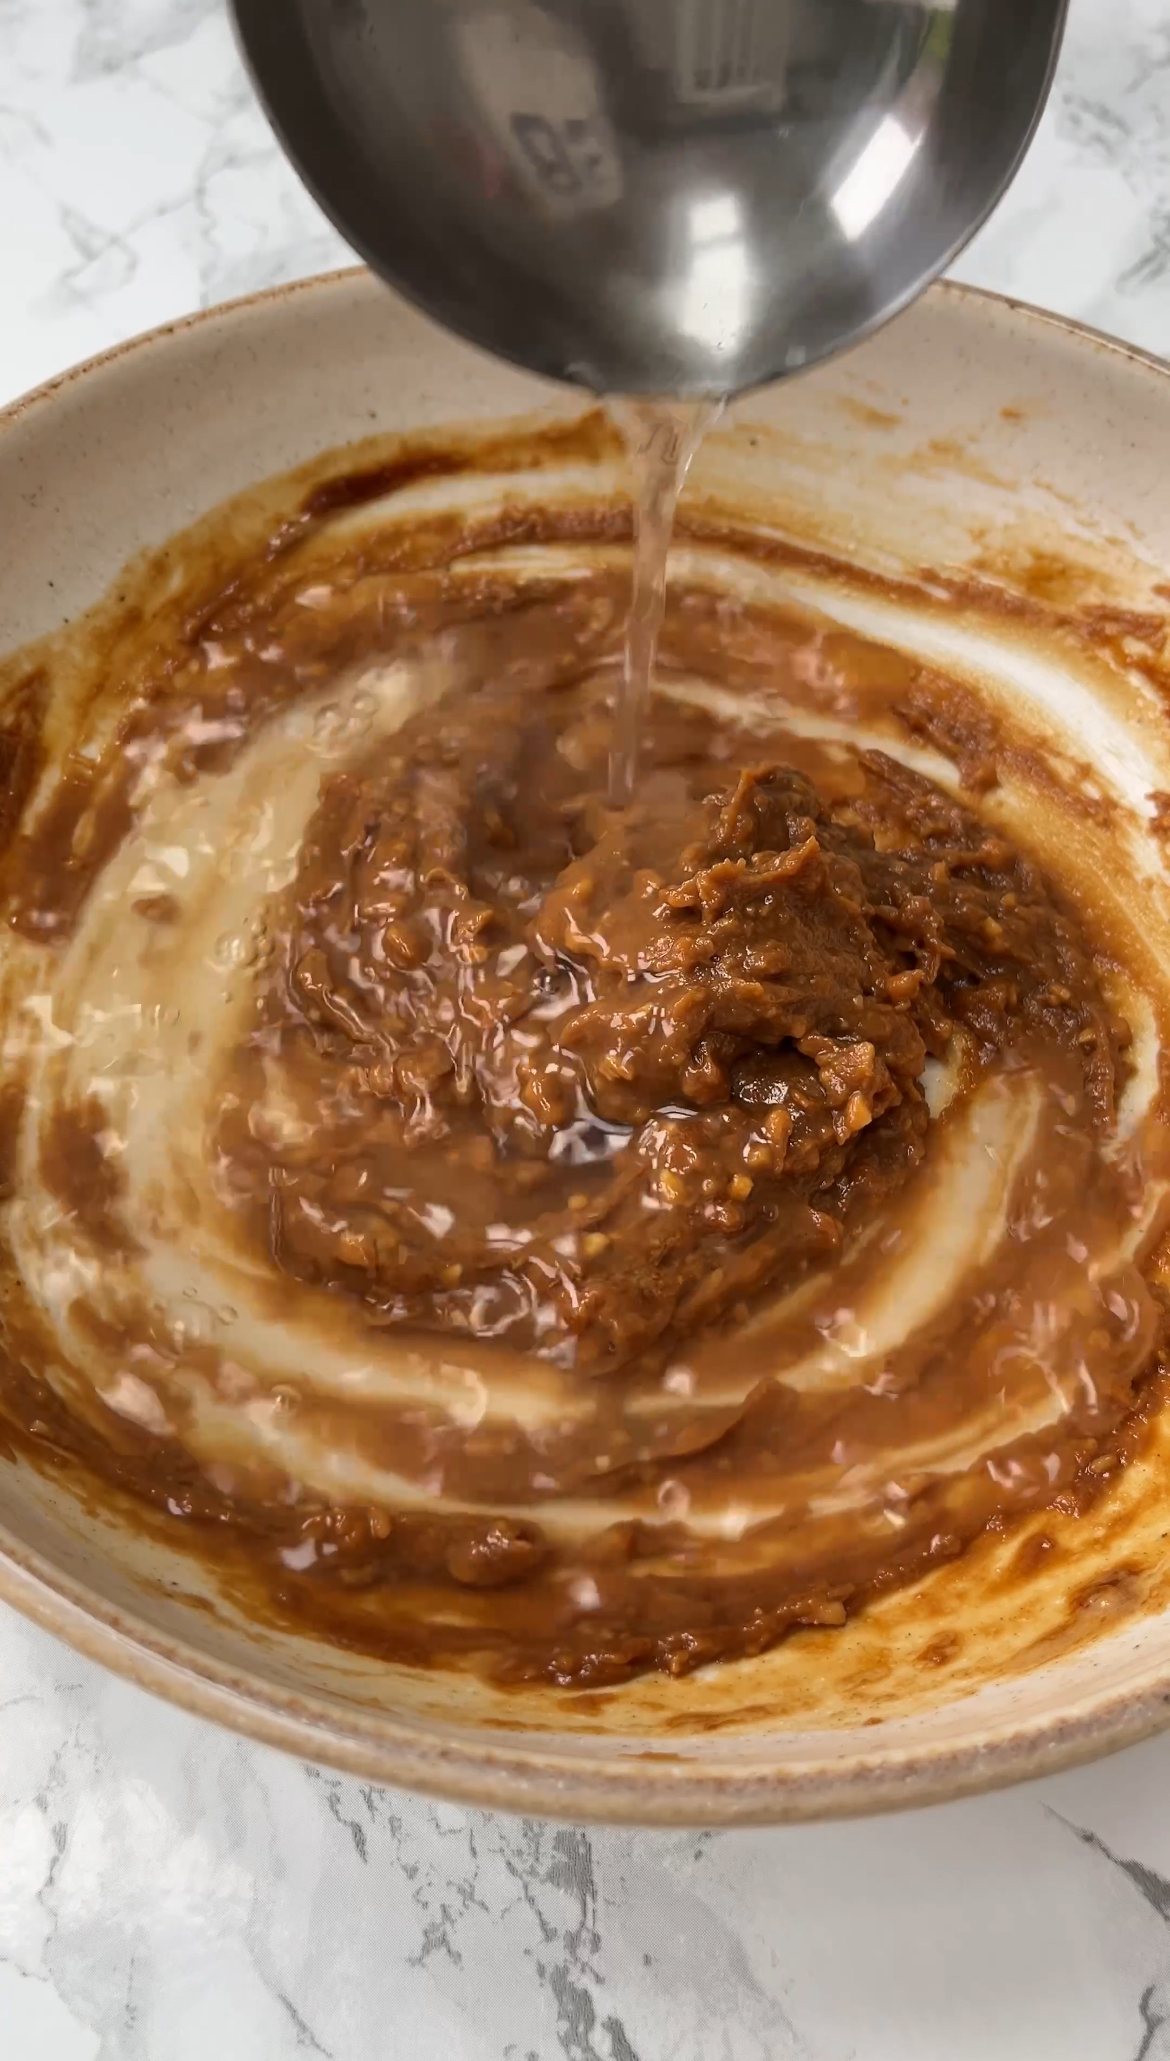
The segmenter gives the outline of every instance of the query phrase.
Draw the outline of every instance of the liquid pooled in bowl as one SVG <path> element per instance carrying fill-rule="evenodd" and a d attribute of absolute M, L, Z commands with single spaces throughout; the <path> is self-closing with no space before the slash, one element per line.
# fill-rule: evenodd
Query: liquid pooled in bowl
<path fill-rule="evenodd" d="M 1091 919 L 994 822 L 994 728 L 964 690 L 800 612 L 735 607 L 702 579 L 673 593 L 632 802 L 606 799 L 625 577 L 601 548 L 574 568 L 530 517 L 522 556 L 470 519 L 353 524 L 340 489 L 168 632 L 98 740 L 81 739 L 31 801 L 4 865 L 10 922 L 9 1172 L 5 1412 L 47 1451 L 70 1454 L 199 1546 L 250 1570 L 256 1606 L 394 1659 L 485 1664 L 497 1677 L 589 1685 L 761 1650 L 795 1625 L 837 1626 L 876 1592 L 953 1558 L 988 1524 L 1091 1495 L 1121 1464 L 1159 1362 L 1162 1306 L 1149 1272 L 1165 1187 L 1158 1069 Z"/>

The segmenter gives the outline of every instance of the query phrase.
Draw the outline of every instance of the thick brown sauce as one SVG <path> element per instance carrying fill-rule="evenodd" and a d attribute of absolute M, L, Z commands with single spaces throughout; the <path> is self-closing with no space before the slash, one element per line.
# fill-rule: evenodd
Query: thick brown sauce
<path fill-rule="evenodd" d="M 238 1059 L 214 1141 L 225 1175 L 282 1269 L 362 1300 L 375 1321 L 502 1342 L 597 1379 L 650 1371 L 745 1299 L 841 1252 L 844 1226 L 906 1181 L 923 1156 L 928 1122 L 921 1081 L 928 1054 L 945 1059 L 957 1028 L 973 1041 L 973 1065 L 1036 1063 L 1068 1085 L 1068 1119 L 1107 1133 L 1126 1026 L 1110 1018 L 1085 943 L 1031 868 L 964 808 L 876 751 L 838 769 L 806 747 L 822 778 L 759 757 L 700 713 L 658 715 L 637 807 L 612 815 L 595 800 L 609 730 L 607 705 L 570 686 L 536 697 L 487 684 L 406 725 L 386 771 L 326 781 L 296 880 L 268 927 L 270 960 L 257 983 L 256 1026 Z M 297 1112 L 296 1143 L 282 1152 L 265 1121 L 266 1080 L 275 1069 Z M 508 1468 L 494 1494 L 523 1488 Z"/>
<path fill-rule="evenodd" d="M 840 712 L 877 670 L 904 734 L 927 737 L 961 769 L 963 802 L 888 757 L 725 719 L 676 696 L 655 699 L 637 805 L 619 814 L 603 804 L 622 593 L 608 573 L 566 586 L 445 580 L 459 546 L 449 526 L 342 555 L 326 581 L 260 551 L 157 658 L 100 764 L 74 759 L 47 810 L 9 846 L 3 884 L 13 929 L 63 950 L 134 818 L 133 777 L 154 754 L 186 782 L 225 772 L 274 716 L 370 658 L 459 634 L 462 685 L 346 771 L 326 774 L 293 880 L 266 904 L 244 1028 L 208 1080 L 206 1149 L 220 1201 L 272 1278 L 274 1307 L 335 1303 L 380 1346 L 388 1339 L 553 1398 L 529 1420 L 489 1409 L 475 1424 L 412 1403 L 339 1401 L 306 1378 L 284 1397 L 308 1439 L 356 1448 L 422 1500 L 335 1501 L 271 1465 L 214 1459 L 173 1409 L 162 1436 L 70 1381 L 45 1379 L 37 1315 L 12 1287 L 0 1404 L 21 1447 L 74 1464 L 222 1561 L 251 1604 L 365 1650 L 411 1661 L 476 1660 L 498 1677 L 593 1685 L 763 1649 L 795 1624 L 835 1626 L 872 1594 L 959 1554 L 980 1531 L 1051 1503 L 1078 1508 L 1125 1462 L 1160 1367 L 1161 1302 L 1133 1263 L 1084 1266 L 1138 1207 L 1151 1153 L 1109 1151 L 1130 1041 L 1078 919 L 1033 864 L 980 821 L 977 796 L 995 784 L 996 728 L 959 690 L 860 640 L 688 594 L 671 605 L 663 645 L 667 686 L 694 676 L 800 699 L 812 680 Z M 999 1247 L 865 1379 L 788 1385 L 771 1377 L 831 1346 L 919 1228 L 915 1197 L 959 1119 L 929 1117 L 927 1065 L 952 1069 L 961 1109 L 1033 1084 L 1036 1132 Z M 60 1108 L 41 1145 L 41 1179 L 97 1249 L 135 1258 L 101 1106 Z M 148 1304 L 111 1321 L 79 1299 L 75 1328 L 165 1398 L 180 1349 Z M 884 1455 L 934 1450 L 989 1411 L 993 1429 L 969 1467 L 883 1470 Z M 219 1348 L 186 1346 L 186 1358 L 228 1406 L 255 1398 L 256 1382 Z M 163 930 L 183 919 L 179 898 L 148 891 L 125 919 Z M 313 520 L 363 496 L 343 480 L 317 491 Z M 824 1273 L 830 1286 L 805 1308 L 776 1301 Z M 1042 1338 L 1044 1309 L 1060 1310 L 1059 1337 Z M 875 1492 L 833 1497 L 866 1474 Z"/>

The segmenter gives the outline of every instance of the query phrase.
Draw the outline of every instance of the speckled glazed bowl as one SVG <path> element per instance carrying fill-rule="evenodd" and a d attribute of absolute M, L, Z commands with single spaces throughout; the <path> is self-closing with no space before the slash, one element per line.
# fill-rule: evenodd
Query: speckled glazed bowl
<path fill-rule="evenodd" d="M 488 1804 L 570 1818 L 721 1825 L 866 1812 L 947 1797 L 1040 1773 L 1141 1737 L 1170 1718 L 1170 1570 L 1164 1543 L 1170 1496 L 1170 1429 L 1158 1421 L 1144 1451 L 1085 1517 L 1043 1517 L 1061 1551 L 1036 1555 L 1021 1578 L 1020 1533 L 981 1540 L 958 1562 L 872 1604 L 840 1631 L 799 1633 L 771 1652 L 673 1680 L 647 1676 L 604 1698 L 498 1690 L 473 1677 L 389 1667 L 250 1620 L 205 1570 L 0 1445 L 0 1596 L 82 1650 L 186 1708 L 303 1755 L 378 1779 Z M 701 455 L 693 484 L 777 538 L 773 588 L 965 678 L 1028 717 L 1101 805 L 1046 831 L 1036 791 L 1005 795 L 1114 903 L 1115 922 L 1155 981 L 1170 964 L 1170 887 L 1162 841 L 1170 779 L 1170 665 L 1162 655 L 1170 614 L 1170 374 L 1152 361 L 1045 316 L 965 290 L 944 287 L 851 356 L 789 387 L 745 399 Z M 0 419 L 0 644 L 10 652 L 38 642 L 51 670 L 114 581 L 142 581 L 142 557 L 226 502 L 271 518 L 359 442 L 383 458 L 397 436 L 524 417 L 571 419 L 584 398 L 541 386 L 439 334 L 360 273 L 343 273 L 240 303 L 136 341 L 33 394 Z M 586 479 L 576 470 L 475 480 L 480 503 L 614 492 L 615 481 Z"/>

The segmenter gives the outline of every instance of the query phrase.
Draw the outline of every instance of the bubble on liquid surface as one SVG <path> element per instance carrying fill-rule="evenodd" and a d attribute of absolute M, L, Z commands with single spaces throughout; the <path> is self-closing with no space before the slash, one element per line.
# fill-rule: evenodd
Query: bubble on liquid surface
<path fill-rule="evenodd" d="M 234 969 L 244 964 L 248 951 L 248 942 L 246 937 L 237 932 L 225 932 L 215 940 L 212 956 L 217 968 L 225 971 Z"/>
<path fill-rule="evenodd" d="M 312 735 L 317 747 L 326 752 L 346 750 L 355 746 L 368 736 L 378 707 L 375 697 L 365 690 L 357 690 L 343 702 L 326 702 L 316 712 L 312 721 Z"/>

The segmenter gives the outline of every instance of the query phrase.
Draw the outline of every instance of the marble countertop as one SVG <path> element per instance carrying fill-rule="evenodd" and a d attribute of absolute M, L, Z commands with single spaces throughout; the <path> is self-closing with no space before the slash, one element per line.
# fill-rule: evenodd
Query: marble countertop
<path fill-rule="evenodd" d="M 1170 2061 L 1170 1737 L 1021 1791 L 871 1823 L 714 1835 L 581 1832 L 443 1806 L 364 1786 L 243 1743 L 151 1700 L 0 1611 L 0 2058 L 11 2061 L 273 2061 L 318 2055 L 353 2061 L 951 2061 Z M 0 402 L 119 338 L 204 304 L 344 261 L 344 250 L 284 165 L 249 95 L 218 0 L 0 0 Z M 1158 351 L 1170 348 L 1170 17 L 1165 0 L 1075 0 L 1053 101 L 1013 191 L 956 269 L 961 277 L 1046 304 Z"/>

